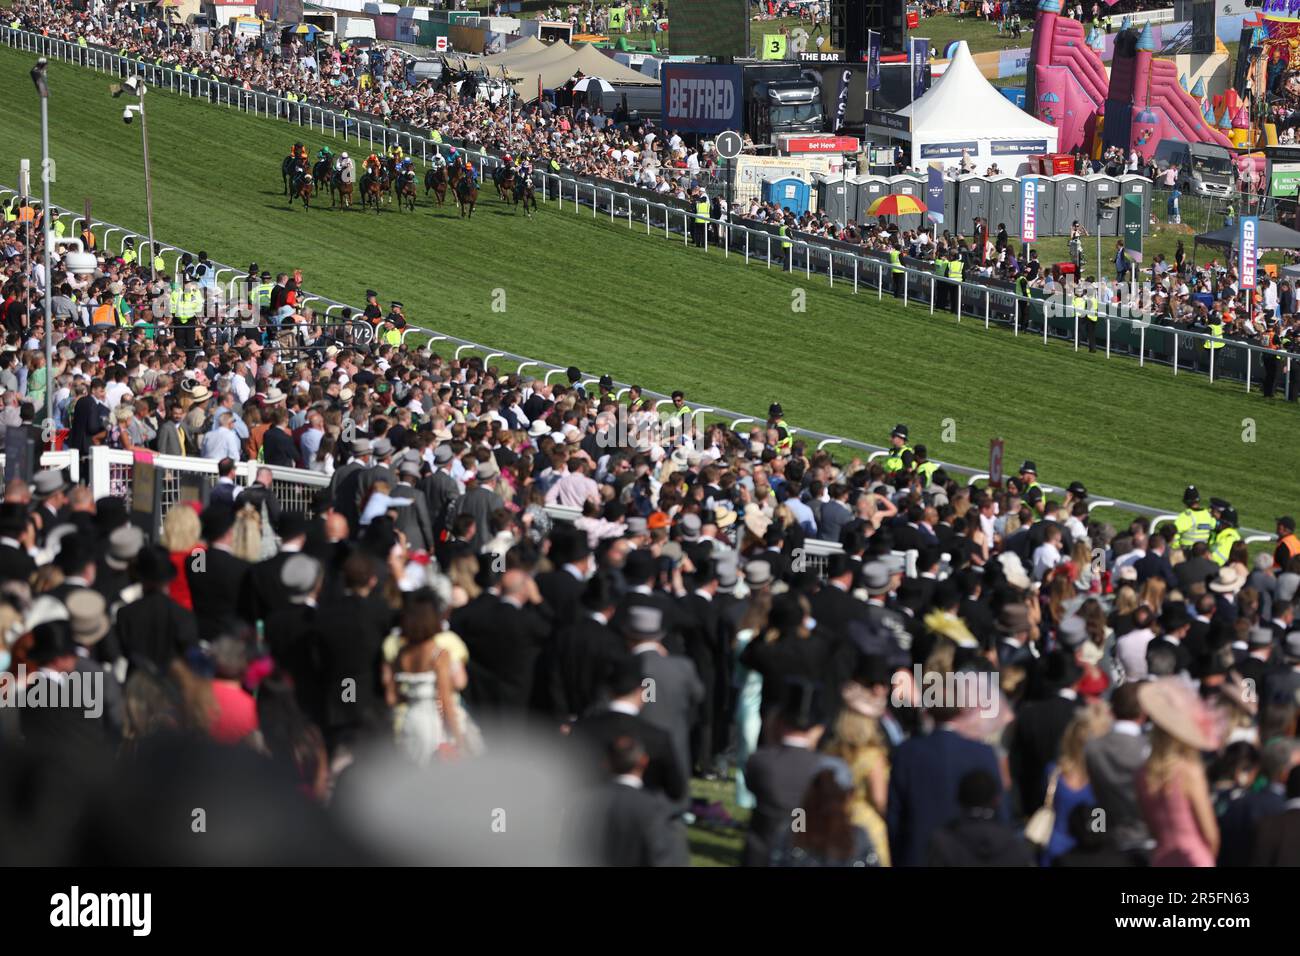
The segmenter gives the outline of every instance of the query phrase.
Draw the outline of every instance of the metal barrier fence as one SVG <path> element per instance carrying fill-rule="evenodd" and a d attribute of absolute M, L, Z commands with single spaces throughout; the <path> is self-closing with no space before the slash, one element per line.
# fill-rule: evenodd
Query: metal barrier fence
<path fill-rule="evenodd" d="M 161 504 L 160 525 L 170 510 L 189 496 L 201 501 L 217 482 L 217 462 L 209 459 L 154 454 L 155 480 L 159 483 Z M 241 486 L 252 485 L 260 469 L 267 468 L 272 474 L 271 492 L 282 509 L 309 517 L 314 516 L 313 500 L 315 492 L 329 485 L 329 478 L 319 473 L 302 469 L 282 468 L 251 461 L 238 463 L 234 480 Z M 96 500 L 108 496 L 130 499 L 134 489 L 134 452 L 97 446 L 92 448 L 89 458 L 89 485 Z M 77 457 L 75 452 L 53 454 L 70 455 L 76 478 Z"/>
<path fill-rule="evenodd" d="M 453 144 L 429 140 L 423 131 L 403 130 L 327 108 L 171 69 L 90 46 L 86 47 L 8 27 L 0 27 L 0 43 L 120 76 L 138 74 L 163 89 L 264 116 L 273 117 L 384 150 L 393 143 L 427 164 Z M 1159 324 L 1147 316 L 1121 315 L 1111 308 L 1099 333 L 1109 359 L 1112 351 L 1171 367 L 1175 372 L 1197 371 L 1243 383 L 1248 391 L 1264 376 L 1263 363 L 1278 354 L 1256 345 Z M 947 285 L 948 291 L 937 296 L 957 315 L 1011 328 L 1017 336 L 1022 329 L 1041 332 L 1045 343 L 1051 338 L 1073 341 L 1077 350 L 1086 319 L 1067 304 L 1044 319 L 1044 299 L 1020 296 L 987 283 L 936 278 L 927 267 L 905 266 L 906 289 L 899 299 L 935 310 L 935 290 Z M 626 221 L 629 230 L 644 225 L 647 236 L 660 232 L 689 246 L 694 210 L 634 194 L 635 187 L 540 170 L 533 174 L 543 201 L 557 203 L 561 211 L 569 202 L 576 213 L 588 207 L 594 219 L 608 212 L 609 222 Z M 892 285 L 888 262 L 845 245 L 791 236 L 790 270 L 848 285 L 856 292 L 874 287 L 879 300 Z M 782 238 L 769 230 L 709 218 L 703 248 L 721 245 L 725 256 L 740 255 L 769 269 L 783 266 Z M 475 157 L 480 177 L 502 165 L 498 157 L 466 146 L 456 147 Z M 1288 387 L 1294 361 L 1285 356 L 1284 387 Z M 158 242 L 166 251 L 180 253 L 178 248 Z M 241 275 L 242 271 L 223 266 L 221 270 Z"/>
<path fill-rule="evenodd" d="M 500 350 L 466 339 L 411 324 L 403 334 L 417 333 L 426 335 L 430 344 L 444 342 L 453 347 L 457 360 L 468 350 L 482 353 L 485 366 L 495 358 L 514 363 L 519 374 L 532 367 L 542 370 L 546 381 L 567 371 L 567 367 Z M 886 456 L 888 448 L 806 429 L 790 428 L 791 434 L 821 450 L 834 445 L 866 454 L 868 460 Z M 119 466 L 118 472 L 109 472 L 107 464 L 91 478 L 97 497 L 108 492 L 111 480 L 115 476 L 122 494 L 129 494 L 129 453 L 99 448 L 101 459 Z M 1120 499 L 1098 498 L 1089 506 L 1110 508 L 1155 519 L 1153 525 L 1173 520 L 1175 516 L 1162 509 Z M 698 413 L 728 424 L 734 430 L 745 424 L 765 420 L 760 417 L 688 401 L 686 406 Z M 107 248 L 116 233 L 119 252 L 128 241 L 147 241 L 147 237 L 125 227 L 105 222 L 95 222 L 91 228 L 100 230 L 100 248 Z M 969 284 L 939 279 L 931 273 L 908 268 L 906 274 L 922 286 L 928 285 L 931 290 L 947 285 L 954 289 L 960 306 L 963 291 Z M 967 478 L 969 486 L 988 479 L 988 474 L 967 466 L 938 461 L 952 475 Z M 322 296 L 305 293 L 303 303 L 320 302 L 327 317 L 336 309 L 352 308 L 356 313 L 356 307 Z M 277 478 L 300 484 L 327 483 L 318 476 L 297 483 L 297 477 L 313 474 L 290 469 L 278 469 Z M 1248 542 L 1273 540 L 1271 533 L 1242 528 Z M 213 260 L 218 276 L 229 272 L 237 277 L 243 271 Z M 656 400 L 656 407 L 670 401 L 670 396 L 646 389 L 642 394 Z M 884 264 L 871 260 L 877 267 L 877 294 L 882 296 Z M 985 289 L 985 325 L 992 321 L 988 303 L 996 293 Z M 158 243 L 176 255 L 176 264 L 188 251 L 175 246 Z M 630 383 L 616 382 L 617 395 L 621 398 L 631 387 Z M 1062 493 L 1063 487 L 1041 483 L 1046 493 Z M 76 221 L 81 218 L 68 209 L 55 205 L 56 209 Z M 1018 306 L 1012 305 L 1013 321 L 1018 323 Z M 586 388 L 597 384 L 593 377 L 582 382 Z M 192 464 L 200 459 L 183 458 L 176 461 Z M 14 191 L 0 186 L 0 196 Z M 1074 316 L 1076 343 L 1078 317 Z M 906 288 L 914 283 L 908 281 L 903 293 L 906 302 Z M 102 457 L 110 450 L 115 457 Z M 1011 294 L 1016 302 L 1023 301 Z M 731 229 L 745 228 L 732 225 Z"/>

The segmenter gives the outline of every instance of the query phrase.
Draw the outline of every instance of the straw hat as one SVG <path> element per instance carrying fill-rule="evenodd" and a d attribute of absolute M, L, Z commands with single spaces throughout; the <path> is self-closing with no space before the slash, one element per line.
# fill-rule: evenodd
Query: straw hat
<path fill-rule="evenodd" d="M 1138 691 L 1139 703 L 1143 711 L 1158 728 L 1196 751 L 1213 751 L 1218 749 L 1221 739 L 1212 714 L 1198 695 L 1188 684 L 1176 677 L 1166 677 L 1141 684 Z"/>

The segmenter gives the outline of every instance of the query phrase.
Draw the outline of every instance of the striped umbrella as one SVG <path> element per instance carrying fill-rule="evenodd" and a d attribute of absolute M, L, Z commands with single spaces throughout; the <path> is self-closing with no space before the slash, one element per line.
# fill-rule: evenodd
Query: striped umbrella
<path fill-rule="evenodd" d="M 919 199 L 913 196 L 901 194 L 891 194 L 882 197 L 873 202 L 868 210 L 868 215 L 879 216 L 897 216 L 921 214 L 927 212 L 927 206 Z"/>

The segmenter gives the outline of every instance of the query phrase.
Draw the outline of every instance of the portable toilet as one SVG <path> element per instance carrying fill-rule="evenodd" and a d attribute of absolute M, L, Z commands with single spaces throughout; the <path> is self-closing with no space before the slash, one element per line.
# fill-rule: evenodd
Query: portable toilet
<path fill-rule="evenodd" d="M 1055 187 L 1055 231 L 1057 235 L 1068 236 L 1073 221 L 1078 221 L 1091 232 L 1094 224 L 1095 214 L 1090 215 L 1087 210 L 1087 184 L 1084 178 L 1072 174 L 1052 176 Z"/>
<path fill-rule="evenodd" d="M 853 180 L 856 184 L 857 196 L 858 222 L 863 223 L 868 221 L 875 222 L 875 217 L 870 215 L 868 211 L 873 203 L 890 192 L 889 185 L 887 178 L 879 176 L 870 175 L 857 177 Z"/>
<path fill-rule="evenodd" d="M 836 222 L 845 223 L 857 217 L 857 190 L 852 180 L 846 178 L 841 174 L 826 175 L 820 174 L 816 177 L 817 183 L 817 206 L 819 211 L 827 215 Z"/>
<path fill-rule="evenodd" d="M 762 195 L 764 203 L 771 203 L 799 215 L 809 210 L 811 191 L 809 184 L 792 176 L 776 180 L 762 180 L 761 185 Z"/>
<path fill-rule="evenodd" d="M 973 235 L 975 218 L 979 217 L 987 220 L 990 213 L 989 209 L 990 185 L 989 180 L 978 176 L 968 176 L 957 179 L 957 192 L 956 231 L 967 237 Z"/>
<path fill-rule="evenodd" d="M 1134 174 L 1126 174 L 1118 177 L 1121 196 L 1136 194 L 1142 195 L 1142 212 L 1143 232 L 1145 236 L 1149 226 L 1151 211 L 1153 182 L 1145 177 Z"/>
<path fill-rule="evenodd" d="M 1086 176 L 1087 190 L 1087 204 L 1084 209 L 1089 215 L 1089 219 L 1081 220 L 1093 235 L 1118 236 L 1120 231 L 1121 214 L 1119 208 L 1099 212 L 1100 203 L 1119 198 L 1120 188 L 1117 178 L 1100 174 Z"/>
<path fill-rule="evenodd" d="M 1000 176 L 991 178 L 988 182 L 988 218 L 990 235 L 996 235 L 1000 225 L 1004 224 L 1010 237 L 1018 235 L 1020 228 L 1020 179 L 1012 176 Z"/>
<path fill-rule="evenodd" d="M 928 179 L 912 175 L 899 175 L 888 178 L 889 194 L 913 196 L 924 204 Z M 927 221 L 923 215 L 906 215 L 897 217 L 898 226 L 900 230 L 917 230 Z"/>
<path fill-rule="evenodd" d="M 1056 184 L 1051 177 L 1037 176 L 1037 233 L 1040 238 L 1055 236 L 1062 234 L 1056 225 L 1055 202 Z M 1019 222 L 1015 232 L 1019 232 Z M 1068 224 L 1065 231 L 1068 235 Z"/>

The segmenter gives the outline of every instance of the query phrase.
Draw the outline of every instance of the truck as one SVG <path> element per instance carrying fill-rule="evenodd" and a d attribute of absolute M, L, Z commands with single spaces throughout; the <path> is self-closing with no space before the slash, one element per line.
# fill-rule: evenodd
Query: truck
<path fill-rule="evenodd" d="M 366 16 L 339 15 L 337 19 L 337 26 L 336 39 L 340 41 L 346 41 L 353 45 L 362 46 L 374 45 L 376 38 L 375 22 L 372 17 Z"/>
<path fill-rule="evenodd" d="M 826 119 L 823 107 L 819 75 L 814 71 L 805 71 L 796 63 L 753 63 L 742 64 L 742 78 L 745 128 L 755 143 L 773 143 L 778 134 L 801 134 L 820 133 L 825 130 Z"/>
<path fill-rule="evenodd" d="M 1191 143 L 1173 139 L 1163 139 L 1158 143 L 1154 158 L 1157 167 L 1162 170 L 1172 166 L 1179 166 L 1179 188 L 1189 195 L 1227 198 L 1234 194 L 1235 186 L 1235 166 L 1232 152 L 1226 148 L 1215 144 Z"/>

